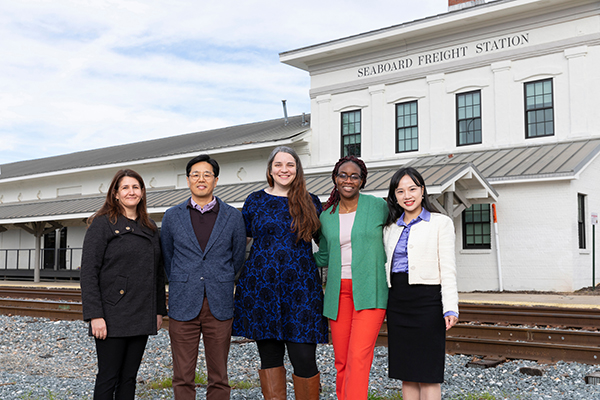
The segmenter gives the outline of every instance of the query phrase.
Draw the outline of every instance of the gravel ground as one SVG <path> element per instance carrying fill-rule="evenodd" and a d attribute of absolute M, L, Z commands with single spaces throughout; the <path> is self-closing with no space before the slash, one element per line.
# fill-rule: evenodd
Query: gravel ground
<path fill-rule="evenodd" d="M 81 321 L 52 321 L 40 318 L 0 316 L 0 399 L 91 399 L 96 369 L 95 349 L 92 339 L 87 336 L 87 325 Z M 586 385 L 583 378 L 588 374 L 600 370 L 600 366 L 560 362 L 555 365 L 541 365 L 527 361 L 511 361 L 489 369 L 465 368 L 472 356 L 446 356 L 446 382 L 442 385 L 443 399 L 523 399 L 600 400 L 600 385 Z M 150 383 L 165 380 L 171 376 L 172 369 L 168 333 L 162 329 L 158 335 L 150 338 L 138 376 L 138 399 L 173 399 L 172 389 L 151 389 Z M 229 366 L 230 380 L 252 386 L 248 389 L 233 389 L 232 399 L 262 399 L 258 381 L 257 369 L 259 364 L 255 343 L 232 343 Z M 400 381 L 387 379 L 387 348 L 377 346 L 371 374 L 371 398 L 390 398 L 399 399 Z M 333 352 L 331 345 L 319 345 L 318 350 L 318 360 L 323 388 L 321 399 L 335 399 L 335 374 Z M 531 376 L 522 374 L 518 371 L 522 366 L 545 367 L 544 376 Z M 291 375 L 288 371 L 288 397 L 293 398 Z M 197 399 L 205 399 L 205 389 L 197 388 Z M 203 350 L 201 345 L 199 369 L 204 370 Z"/>

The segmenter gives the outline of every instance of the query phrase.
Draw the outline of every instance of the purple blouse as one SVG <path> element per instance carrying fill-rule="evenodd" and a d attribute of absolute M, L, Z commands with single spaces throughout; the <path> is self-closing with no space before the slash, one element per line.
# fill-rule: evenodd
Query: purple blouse
<path fill-rule="evenodd" d="M 418 217 L 412 220 L 407 225 L 404 221 L 404 212 L 397 222 L 398 226 L 404 227 L 394 251 L 392 262 L 392 273 L 408 273 L 408 255 L 407 248 L 411 227 L 422 221 L 430 221 L 431 213 L 424 208 L 422 210 Z M 444 318 L 451 315 L 458 317 L 457 313 L 453 311 L 448 311 L 444 314 Z"/>

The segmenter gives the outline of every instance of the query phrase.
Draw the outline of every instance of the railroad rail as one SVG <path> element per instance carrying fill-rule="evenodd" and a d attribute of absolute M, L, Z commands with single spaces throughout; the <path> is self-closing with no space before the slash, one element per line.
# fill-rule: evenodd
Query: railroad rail
<path fill-rule="evenodd" d="M 81 293 L 80 289 L 43 288 L 2 286 L 4 287 L 0 287 L 0 298 L 12 298 L 35 299 L 58 300 L 73 302 L 81 302 Z"/>
<path fill-rule="evenodd" d="M 554 363 L 561 360 L 578 362 L 588 364 L 600 364 L 600 332 L 596 331 L 553 329 L 532 327 L 500 326 L 489 326 L 473 325 L 461 323 L 452 328 L 447 334 L 446 343 L 446 351 L 450 354 L 467 354 L 497 358 L 527 359 L 545 363 Z"/>
<path fill-rule="evenodd" d="M 586 309 L 567 307 L 537 306 L 501 305 L 461 303 L 459 307 L 460 309 L 460 318 L 461 322 L 473 322 L 516 325 L 527 325 L 546 326 L 570 328 L 584 328 L 587 330 L 600 329 L 600 309 Z"/>
<path fill-rule="evenodd" d="M 0 314 L 19 315 L 25 316 L 40 317 L 62 320 L 76 320 L 82 318 L 82 307 L 81 302 L 62 302 L 49 300 L 31 299 L 0 299 Z"/>
<path fill-rule="evenodd" d="M 460 323 L 447 332 L 446 351 L 451 354 L 466 354 L 499 358 L 527 359 L 545 363 L 552 363 L 560 360 L 594 364 L 600 364 L 600 309 L 585 309 L 565 307 L 495 305 L 460 303 Z M 82 318 L 80 291 L 75 289 L 17 288 L 4 287 L 0 289 L 0 314 L 6 314 L 74 320 Z M 384 322 L 377 343 L 379 345 L 387 345 L 387 327 Z M 168 327 L 168 317 L 163 326 Z"/>

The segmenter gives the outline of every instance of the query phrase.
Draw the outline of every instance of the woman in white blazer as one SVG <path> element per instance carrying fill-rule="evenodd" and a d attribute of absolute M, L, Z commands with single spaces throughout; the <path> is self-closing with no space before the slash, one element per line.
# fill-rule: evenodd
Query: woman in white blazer
<path fill-rule="evenodd" d="M 396 172 L 391 180 L 387 199 L 389 215 L 384 232 L 384 244 L 387 258 L 386 265 L 387 282 L 390 288 L 387 309 L 389 376 L 403 381 L 402 390 L 404 400 L 441 399 L 441 386 L 444 376 L 445 344 L 445 331 L 455 325 L 458 319 L 458 296 L 456 280 L 455 251 L 455 234 L 452 220 L 447 216 L 433 212 L 423 178 L 414 168 L 406 167 Z"/>

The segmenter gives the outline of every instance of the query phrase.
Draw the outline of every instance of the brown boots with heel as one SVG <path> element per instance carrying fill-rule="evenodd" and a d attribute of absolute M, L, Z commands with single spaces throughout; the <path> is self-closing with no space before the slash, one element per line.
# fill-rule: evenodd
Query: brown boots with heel
<path fill-rule="evenodd" d="M 259 374 L 262 392 L 265 400 L 286 400 L 287 396 L 286 387 L 286 369 L 282 366 L 273 368 L 259 370 Z M 298 400 L 318 400 L 320 392 L 320 374 L 318 373 L 310 378 L 303 378 L 293 375 L 295 398 Z"/>

